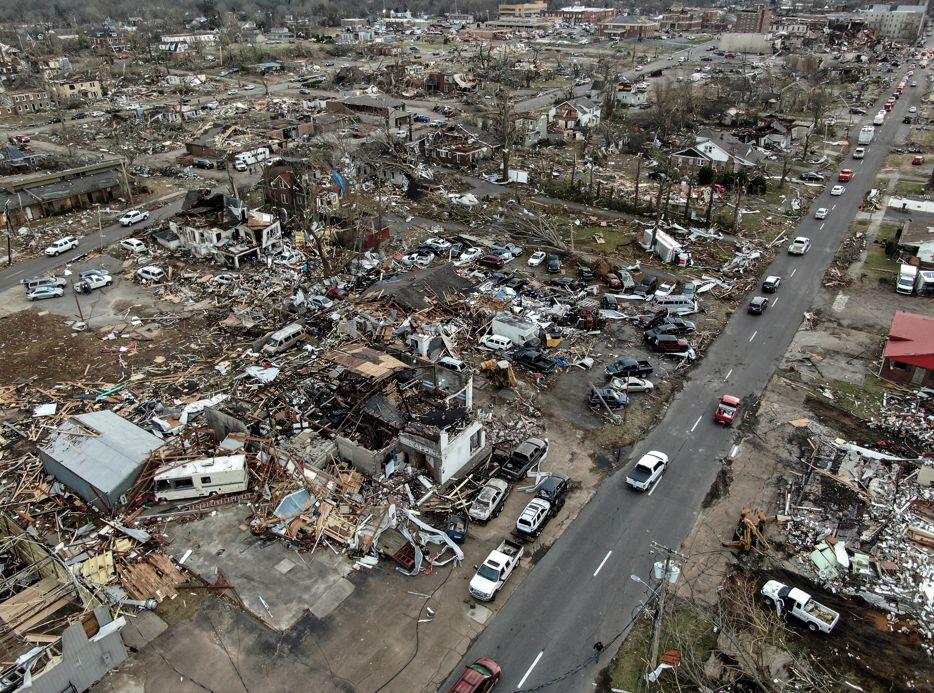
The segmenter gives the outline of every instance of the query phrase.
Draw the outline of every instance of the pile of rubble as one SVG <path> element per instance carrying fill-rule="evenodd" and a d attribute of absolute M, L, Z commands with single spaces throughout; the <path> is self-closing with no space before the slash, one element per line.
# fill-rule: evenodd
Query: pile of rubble
<path fill-rule="evenodd" d="M 827 431 L 807 439 L 813 451 L 786 493 L 784 512 L 777 517 L 785 529 L 786 545 L 803 571 L 833 590 L 860 597 L 872 605 L 889 613 L 890 622 L 909 628 L 924 637 L 929 652 L 934 652 L 934 567 L 930 556 L 934 548 L 934 466 L 931 459 L 905 457 L 844 442 Z M 812 433 L 818 425 L 811 423 Z"/>

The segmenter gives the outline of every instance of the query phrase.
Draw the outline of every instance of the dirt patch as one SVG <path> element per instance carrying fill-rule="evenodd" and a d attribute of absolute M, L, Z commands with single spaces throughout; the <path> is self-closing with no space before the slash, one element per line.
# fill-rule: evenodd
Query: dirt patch
<path fill-rule="evenodd" d="M 702 509 L 710 508 L 714 503 L 728 494 L 733 479 L 732 468 L 732 459 L 726 458 L 721 465 L 717 475 L 715 479 L 702 502 Z"/>

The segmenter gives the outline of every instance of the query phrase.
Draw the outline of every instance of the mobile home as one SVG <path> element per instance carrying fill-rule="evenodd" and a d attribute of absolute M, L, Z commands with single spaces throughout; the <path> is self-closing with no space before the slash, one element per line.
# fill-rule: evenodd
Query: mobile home
<path fill-rule="evenodd" d="M 248 487 L 248 474 L 245 454 L 213 457 L 196 460 L 172 467 L 163 467 L 154 477 L 156 499 L 162 501 L 171 501 L 246 491 Z"/>

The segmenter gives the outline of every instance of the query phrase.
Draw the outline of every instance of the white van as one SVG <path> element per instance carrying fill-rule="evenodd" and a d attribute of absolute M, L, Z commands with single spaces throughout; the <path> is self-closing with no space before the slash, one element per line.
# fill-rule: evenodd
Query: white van
<path fill-rule="evenodd" d="M 670 295 L 666 297 L 659 297 L 653 301 L 656 306 L 667 308 L 670 314 L 677 315 L 684 315 L 696 313 L 699 309 L 698 301 L 692 296 L 684 295 Z"/>
<path fill-rule="evenodd" d="M 248 473 L 245 454 L 227 456 L 211 457 L 185 463 L 178 466 L 161 468 L 154 477 L 156 499 L 160 501 L 169 501 L 195 498 L 246 491 L 248 487 Z"/>
<path fill-rule="evenodd" d="M 270 153 L 267 147 L 261 147 L 256 149 L 245 152 L 235 155 L 234 160 L 234 168 L 238 171 L 245 171 L 248 167 L 268 159 Z"/>
<path fill-rule="evenodd" d="M 305 327 L 299 323 L 292 323 L 271 334 L 261 349 L 262 353 L 269 356 L 273 356 L 284 352 L 295 346 L 304 339 L 306 332 Z"/>
<path fill-rule="evenodd" d="M 436 364 L 458 372 L 463 372 L 467 370 L 467 366 L 465 362 L 451 357 L 441 357 Z"/>

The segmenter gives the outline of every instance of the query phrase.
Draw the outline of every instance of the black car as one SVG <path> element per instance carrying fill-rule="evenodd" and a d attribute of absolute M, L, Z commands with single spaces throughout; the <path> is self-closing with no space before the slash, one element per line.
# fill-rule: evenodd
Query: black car
<path fill-rule="evenodd" d="M 549 501 L 554 508 L 561 508 L 565 502 L 565 498 L 569 491 L 570 480 L 567 476 L 557 473 L 551 473 L 539 486 L 537 490 L 537 496 Z"/>
<path fill-rule="evenodd" d="M 800 174 L 800 179 L 804 181 L 818 182 L 822 182 L 824 180 L 824 176 L 822 174 L 812 171 L 808 171 Z"/>
<path fill-rule="evenodd" d="M 658 285 L 658 281 L 657 277 L 650 275 L 645 275 L 639 285 L 635 288 L 634 293 L 646 296 L 646 295 L 653 294 L 656 290 Z"/>
<path fill-rule="evenodd" d="M 659 171 L 653 171 L 648 174 L 648 179 L 653 180 L 664 181 L 668 181 L 669 177 L 666 173 Z"/>
<path fill-rule="evenodd" d="M 585 266 L 578 267 L 577 275 L 580 280 L 587 281 L 592 281 L 595 277 L 593 270 L 589 267 Z"/>
<path fill-rule="evenodd" d="M 693 322 L 677 316 L 669 316 L 662 320 L 656 328 L 665 333 L 670 334 L 683 335 L 692 333 L 696 331 L 696 326 Z"/>
<path fill-rule="evenodd" d="M 518 292 L 527 284 L 528 280 L 522 277 L 514 277 L 504 284 L 506 287 Z"/>
<path fill-rule="evenodd" d="M 549 359 L 540 350 L 529 348 L 525 348 L 515 352 L 512 356 L 513 361 L 519 366 L 534 373 L 547 374 L 554 372 L 556 365 L 553 359 Z"/>
<path fill-rule="evenodd" d="M 903 124 L 910 124 L 912 123 L 912 119 L 910 116 L 906 115 L 903 119 Z"/>
<path fill-rule="evenodd" d="M 569 277 L 558 277 L 560 278 L 553 279 L 549 281 L 549 285 L 570 290 L 576 286 L 576 281 Z"/>
<path fill-rule="evenodd" d="M 631 376 L 643 377 L 652 373 L 654 369 L 647 360 L 640 360 L 628 358 L 619 360 L 605 367 L 605 371 L 608 377 Z"/>
<path fill-rule="evenodd" d="M 556 255 L 550 254 L 546 256 L 545 265 L 546 263 L 546 271 L 549 273 L 556 274 L 561 272 L 561 263 L 559 258 Z"/>
<path fill-rule="evenodd" d="M 590 404 L 598 406 L 605 406 L 611 409 L 623 408 L 627 406 L 629 402 L 628 396 L 610 387 L 591 388 L 589 399 Z"/>
<path fill-rule="evenodd" d="M 769 298 L 758 296 L 752 299 L 748 305 L 747 310 L 748 313 L 756 315 L 760 315 L 765 312 L 769 304 Z"/>
<path fill-rule="evenodd" d="M 88 114 L 84 112 L 78 112 L 71 116 L 70 120 L 80 120 L 84 119 L 88 117 Z"/>
<path fill-rule="evenodd" d="M 214 169 L 215 165 L 214 162 L 208 159 L 195 159 L 193 162 L 194 167 L 202 169 Z"/>

